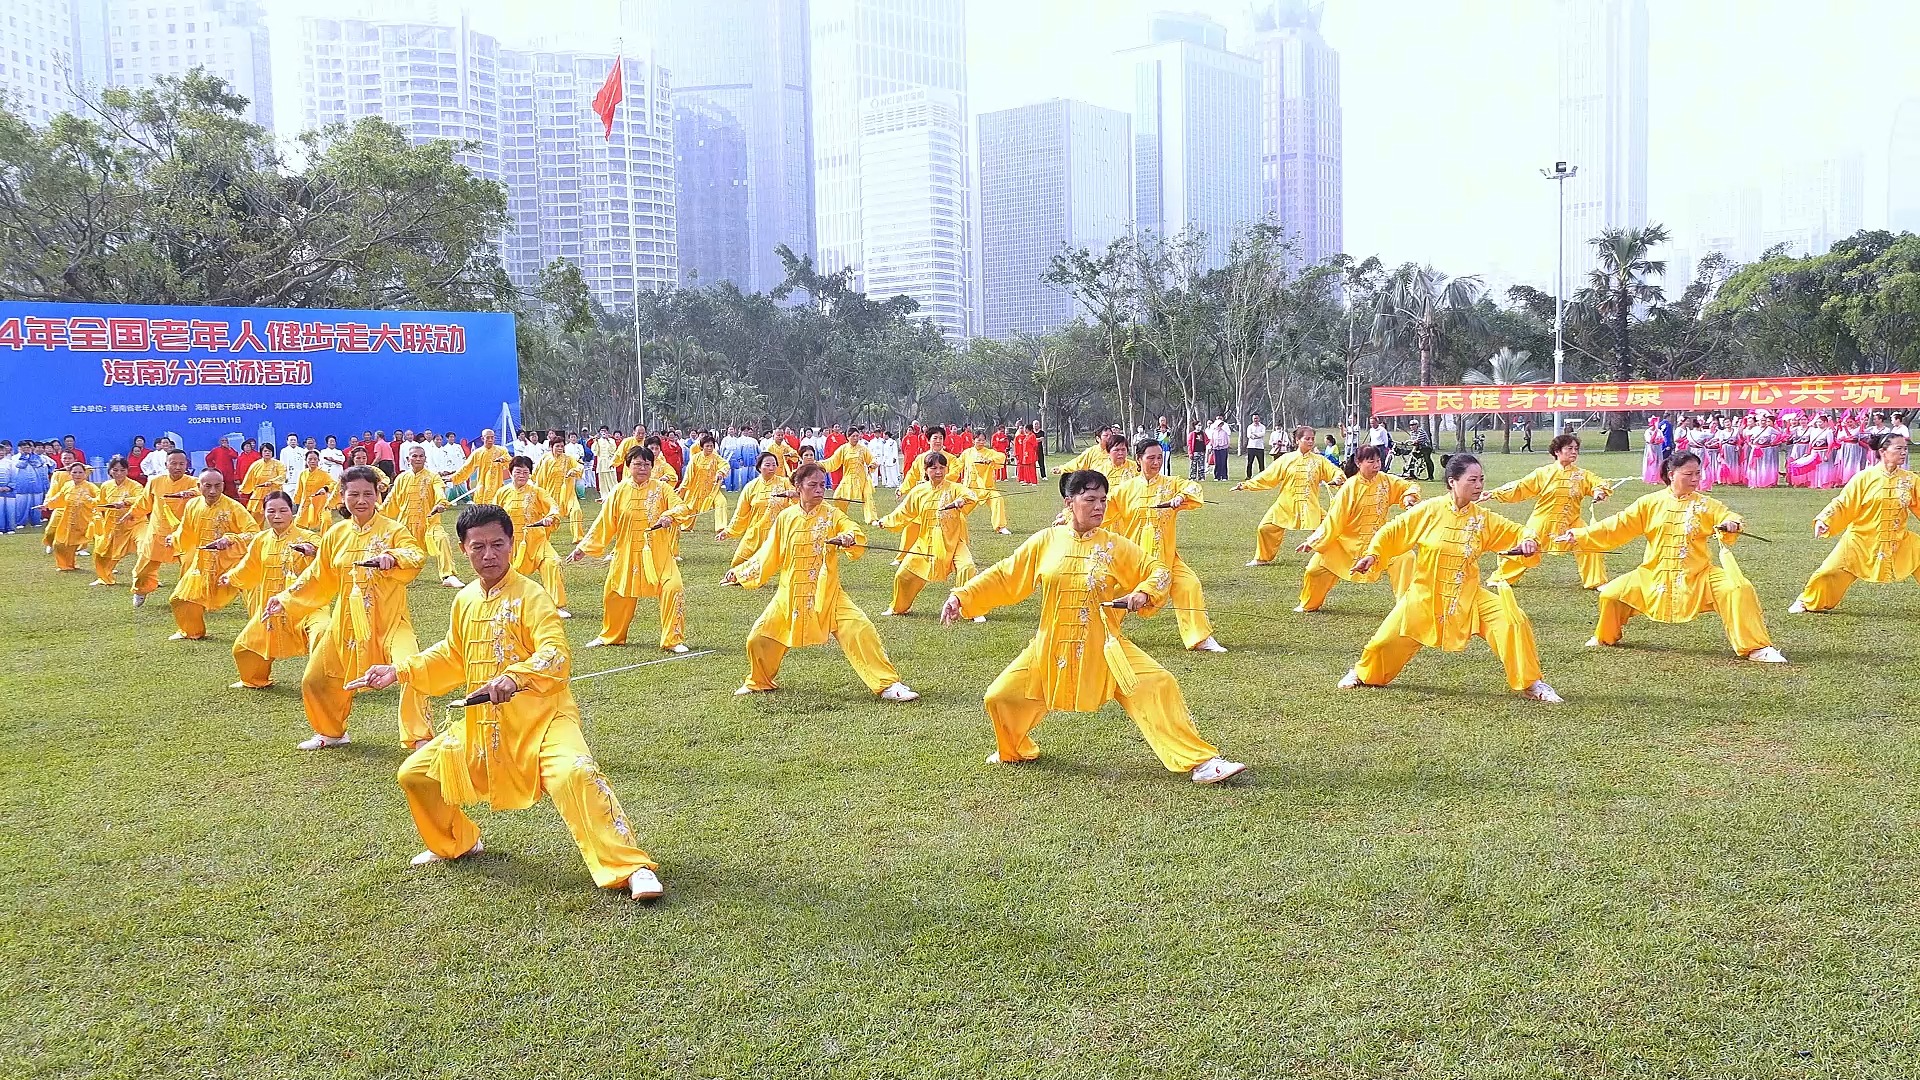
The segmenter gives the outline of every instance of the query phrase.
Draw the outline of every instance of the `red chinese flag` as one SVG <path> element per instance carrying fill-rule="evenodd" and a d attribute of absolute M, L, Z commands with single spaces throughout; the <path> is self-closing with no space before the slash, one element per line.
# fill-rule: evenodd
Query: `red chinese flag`
<path fill-rule="evenodd" d="M 610 140 L 611 129 L 617 109 L 624 98 L 623 75 L 623 57 L 619 57 L 616 61 L 606 80 L 593 99 L 592 106 L 595 113 L 602 119 L 606 138 Z"/>

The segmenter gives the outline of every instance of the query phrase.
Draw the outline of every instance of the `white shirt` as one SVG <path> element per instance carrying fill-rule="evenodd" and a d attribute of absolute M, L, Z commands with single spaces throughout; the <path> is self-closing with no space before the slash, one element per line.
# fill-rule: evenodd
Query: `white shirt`
<path fill-rule="evenodd" d="M 442 474 L 455 472 L 464 464 L 465 456 L 457 444 L 451 442 L 429 447 L 428 466 L 431 470 Z"/>
<path fill-rule="evenodd" d="M 156 449 L 145 456 L 142 460 L 140 468 L 144 476 L 150 479 L 166 472 L 165 461 L 171 451 L 162 451 Z"/>
<path fill-rule="evenodd" d="M 400 444 L 396 447 L 399 471 L 409 471 L 409 455 L 412 449 L 417 446 L 430 449 L 430 444 L 426 444 L 415 441 L 408 441 Z M 431 461 L 431 455 L 429 455 L 429 464 Z"/>
<path fill-rule="evenodd" d="M 1909 437 L 1909 426 L 1904 422 L 1900 422 L 1893 425 L 1892 432 L 1902 437 Z"/>
<path fill-rule="evenodd" d="M 1376 424 L 1370 430 L 1369 440 L 1372 445 L 1384 447 L 1391 443 L 1391 436 L 1387 429 L 1383 426 Z"/>
<path fill-rule="evenodd" d="M 1244 428 L 1245 448 L 1251 450 L 1264 450 L 1266 446 L 1266 438 L 1267 428 L 1257 420 Z"/>
<path fill-rule="evenodd" d="M 322 448 L 318 451 L 322 468 L 337 482 L 344 470 L 345 462 L 345 454 L 337 448 Z"/>

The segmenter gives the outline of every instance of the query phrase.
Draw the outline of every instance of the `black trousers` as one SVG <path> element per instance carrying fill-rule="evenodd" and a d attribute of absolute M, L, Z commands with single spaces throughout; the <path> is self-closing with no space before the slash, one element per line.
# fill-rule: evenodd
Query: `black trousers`
<path fill-rule="evenodd" d="M 1229 450 L 1225 448 L 1214 448 L 1211 452 L 1214 476 L 1215 480 L 1223 481 L 1228 479 L 1228 462 Z"/>
<path fill-rule="evenodd" d="M 1246 479 L 1250 479 L 1266 467 L 1266 450 L 1250 448 L 1244 451 L 1245 461 Z"/>

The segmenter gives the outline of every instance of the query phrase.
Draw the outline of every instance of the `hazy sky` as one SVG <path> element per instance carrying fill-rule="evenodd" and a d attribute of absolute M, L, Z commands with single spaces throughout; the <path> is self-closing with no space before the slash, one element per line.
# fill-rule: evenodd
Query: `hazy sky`
<path fill-rule="evenodd" d="M 1430 261 L 1451 273 L 1483 273 L 1496 285 L 1519 279 L 1550 283 L 1555 225 L 1552 185 L 1536 172 L 1556 159 L 1556 6 L 1553 0 L 1326 0 L 1325 36 L 1341 56 L 1345 136 L 1345 245 L 1351 253 Z M 1866 169 L 1866 225 L 1885 224 L 1886 139 L 1898 100 L 1920 94 L 1920 3 L 1915 0 L 1651 0 L 1649 196 L 1651 217 L 1683 233 L 1693 197 L 1737 184 L 1759 186 L 1770 203 L 1781 164 L 1843 153 L 1861 153 Z M 1205 11 L 1229 27 L 1231 46 L 1246 24 L 1247 0 L 968 0 L 970 104 L 976 114 L 1062 95 L 1128 110 L 1126 71 L 1114 52 L 1144 42 L 1149 12 L 1165 8 Z M 612 48 L 615 0 L 478 0 L 437 4 L 443 16 L 468 9 L 474 25 L 516 45 L 542 34 L 557 45 Z M 295 20 L 300 13 L 349 9 L 352 0 L 268 0 L 274 19 L 276 86 L 283 131 L 299 118 Z M 377 11 L 395 13 L 406 0 L 382 0 Z"/>

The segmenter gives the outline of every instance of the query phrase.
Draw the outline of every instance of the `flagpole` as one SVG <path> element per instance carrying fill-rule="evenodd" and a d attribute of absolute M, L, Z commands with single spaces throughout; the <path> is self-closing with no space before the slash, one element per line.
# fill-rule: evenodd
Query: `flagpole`
<path fill-rule="evenodd" d="M 639 304 L 640 280 L 638 261 L 638 196 L 636 179 L 633 167 L 634 136 L 636 130 L 632 113 L 636 96 L 632 93 L 625 95 L 629 124 L 626 141 L 627 188 L 629 207 L 629 230 L 631 269 L 633 285 L 632 299 L 635 352 L 637 402 L 637 424 L 644 427 L 646 407 L 644 360 Z M 622 42 L 617 62 L 621 67 L 624 82 L 624 48 Z M 643 84 L 651 78 L 651 61 L 649 71 L 643 74 Z M 650 94 L 650 86 L 642 86 Z"/>

